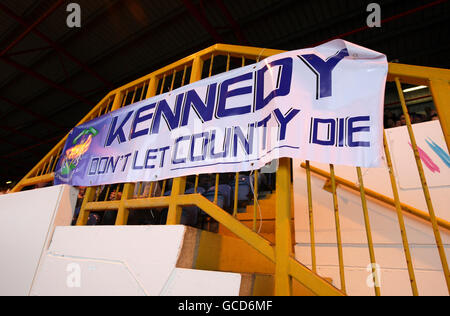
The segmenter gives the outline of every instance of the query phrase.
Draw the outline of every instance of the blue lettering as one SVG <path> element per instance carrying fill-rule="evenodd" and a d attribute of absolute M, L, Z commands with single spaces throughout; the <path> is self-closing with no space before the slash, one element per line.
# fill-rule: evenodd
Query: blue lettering
<path fill-rule="evenodd" d="M 155 103 L 148 105 L 142 107 L 136 111 L 134 120 L 131 128 L 130 139 L 130 140 L 136 138 L 140 136 L 147 135 L 149 131 L 149 129 L 148 128 L 138 131 L 136 131 L 137 124 L 141 123 L 150 119 L 153 117 L 153 113 L 150 113 L 141 117 L 140 114 L 145 111 L 155 108 Z"/>
<path fill-rule="evenodd" d="M 183 141 L 189 140 L 191 138 L 188 136 L 182 136 L 178 138 L 177 138 L 175 142 L 175 145 L 173 153 L 172 164 L 179 164 L 187 162 L 185 158 L 177 158 L 178 152 L 179 143 Z"/>
<path fill-rule="evenodd" d="M 159 151 L 156 149 L 150 149 L 148 150 L 147 151 L 145 161 L 144 168 L 147 169 L 151 169 L 155 168 L 155 165 L 149 165 L 149 160 L 153 160 L 157 158 L 158 157 L 154 155 L 152 156 L 149 154 L 157 152 Z"/>
<path fill-rule="evenodd" d="M 349 119 L 348 122 L 348 146 L 351 147 L 370 147 L 370 142 L 366 142 L 360 141 L 354 142 L 353 139 L 353 135 L 354 133 L 363 132 L 370 132 L 370 126 L 353 127 L 354 122 L 365 122 L 370 121 L 370 117 L 368 116 L 360 116 L 358 117 L 354 117 Z"/>
<path fill-rule="evenodd" d="M 126 138 L 123 129 L 124 126 L 132 115 L 133 111 L 129 111 L 124 119 L 116 129 L 117 122 L 118 120 L 118 116 L 114 117 L 112 121 L 111 125 L 107 139 L 105 146 L 106 147 L 111 145 L 116 138 L 117 138 L 119 143 L 126 142 Z"/>
<path fill-rule="evenodd" d="M 292 108 L 285 114 L 287 115 L 283 115 L 279 109 L 276 109 L 272 112 L 274 113 L 279 126 L 278 135 L 278 140 L 285 140 L 286 136 L 286 133 L 287 125 L 300 111 L 301 110 L 293 109 Z"/>
<path fill-rule="evenodd" d="M 267 128 L 267 124 L 268 122 L 271 118 L 271 114 L 269 114 L 266 118 L 261 121 L 257 123 L 257 127 L 263 127 L 263 134 L 262 138 L 263 142 L 262 147 L 263 145 L 262 149 L 265 150 L 266 148 L 266 144 Z"/>
<path fill-rule="evenodd" d="M 330 57 L 325 61 L 318 56 L 314 54 L 307 54 L 299 56 L 299 57 L 317 77 L 317 93 L 316 98 L 318 99 L 332 96 L 332 71 L 343 58 L 349 56 L 347 49 L 343 49 L 333 56 Z"/>
<path fill-rule="evenodd" d="M 235 158 L 237 156 L 238 138 L 244 150 L 247 155 L 251 155 L 253 150 L 253 144 L 254 128 L 255 124 L 253 123 L 249 125 L 248 132 L 248 137 L 246 138 L 243 133 L 240 127 L 235 125 L 234 129 L 233 150 L 233 154 Z"/>
<path fill-rule="evenodd" d="M 194 89 L 187 92 L 185 102 L 182 119 L 181 126 L 185 126 L 188 124 L 190 109 L 193 108 L 198 117 L 203 121 L 201 122 L 207 122 L 211 120 L 214 112 L 215 100 L 217 86 L 217 82 L 213 84 L 209 85 L 205 102 L 203 102 Z"/>
<path fill-rule="evenodd" d="M 109 157 L 102 157 L 99 162 L 98 166 L 98 170 L 97 173 L 100 174 L 105 174 L 106 172 L 107 167 L 108 163 Z M 103 168 L 102 166 L 102 162 L 104 162 Z"/>
<path fill-rule="evenodd" d="M 180 94 L 176 97 L 175 106 L 175 112 L 172 112 L 172 110 L 165 99 L 158 102 L 158 104 L 153 121 L 151 130 L 151 134 L 155 134 L 159 133 L 161 117 L 165 119 L 167 125 L 170 131 L 177 128 L 179 125 L 181 115 L 182 103 L 184 94 Z"/>
<path fill-rule="evenodd" d="M 165 146 L 167 147 L 163 147 L 158 150 L 162 152 L 161 157 L 160 166 L 159 166 L 160 168 L 164 167 L 165 154 L 168 149 L 170 149 L 170 146 Z"/>
<path fill-rule="evenodd" d="M 132 169 L 135 170 L 139 170 L 143 169 L 143 166 L 137 166 L 136 163 L 139 152 L 140 151 L 135 151 L 135 154 L 134 155 Z"/>
<path fill-rule="evenodd" d="M 314 119 L 313 132 L 313 136 L 312 141 L 313 143 L 325 146 L 334 146 L 335 142 L 335 131 L 336 121 L 333 119 L 322 119 L 316 118 Z M 328 135 L 326 140 L 321 139 L 323 140 L 318 139 L 318 136 L 319 124 L 327 124 L 328 126 L 328 131 L 327 135 Z"/>
<path fill-rule="evenodd" d="M 91 163 L 89 169 L 88 175 L 95 175 L 98 167 L 99 158 L 93 158 L 91 161 Z M 93 171 L 92 172 L 92 167 L 94 164 L 94 162 L 96 162 L 95 166 L 95 170 Z"/>
<path fill-rule="evenodd" d="M 116 169 L 118 161 L 119 161 L 119 157 L 118 156 L 116 160 L 114 164 L 114 157 L 110 157 L 108 163 L 107 171 L 108 170 L 109 170 L 111 166 L 111 170 L 113 174 L 114 173 Z"/>
<path fill-rule="evenodd" d="M 195 134 L 192 136 L 190 152 L 190 161 L 194 162 L 198 161 L 202 161 L 206 159 L 207 151 L 207 147 L 209 139 L 209 133 L 207 132 L 202 132 L 204 133 Z M 203 138 L 202 145 L 202 154 L 199 156 L 194 156 L 194 155 L 196 140 Z"/>
<path fill-rule="evenodd" d="M 254 73 L 246 73 L 248 74 L 241 75 L 237 77 L 226 80 L 221 84 L 220 89 L 220 95 L 218 104 L 217 109 L 216 117 L 219 118 L 250 113 L 251 111 L 251 105 L 236 107 L 230 109 L 226 109 L 226 103 L 227 99 L 233 97 L 252 93 L 252 86 L 248 86 L 240 88 L 235 89 L 230 91 L 228 90 L 230 85 L 252 79 Z"/>
<path fill-rule="evenodd" d="M 255 112 L 265 107 L 272 100 L 277 97 L 282 96 L 287 96 L 290 92 L 292 78 L 293 62 L 291 57 L 277 60 L 264 67 L 257 72 L 257 83 L 255 99 Z M 269 95 L 264 99 L 264 75 L 266 71 L 270 68 L 277 67 L 275 66 L 280 66 L 276 87 L 276 89 L 269 93 Z"/>
<path fill-rule="evenodd" d="M 230 148 L 231 132 L 231 128 L 226 128 L 225 131 L 225 135 L 223 145 L 223 151 L 219 153 L 215 153 L 215 144 L 216 132 L 214 129 L 211 133 L 211 141 L 210 154 L 211 158 L 215 159 L 220 158 L 224 158 L 228 156 L 229 148 Z"/>
<path fill-rule="evenodd" d="M 125 169 L 126 169 L 128 161 L 128 159 L 131 155 L 131 153 L 128 154 L 123 156 L 125 160 L 122 170 L 123 173 Z"/>

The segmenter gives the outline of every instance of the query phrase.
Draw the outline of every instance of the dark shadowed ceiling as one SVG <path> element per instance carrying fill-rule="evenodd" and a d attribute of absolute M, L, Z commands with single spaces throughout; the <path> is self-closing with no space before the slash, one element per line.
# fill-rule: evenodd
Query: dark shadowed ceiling
<path fill-rule="evenodd" d="M 218 42 L 288 50 L 310 47 L 327 40 L 338 37 L 386 54 L 389 60 L 418 65 L 449 68 L 450 35 L 449 30 L 450 3 L 446 0 L 435 1 L 399 0 L 373 1 L 349 0 L 316 0 L 312 1 L 288 0 L 80 0 L 76 1 L 41 0 L 0 0 L 0 186 L 9 180 L 19 180 L 105 95 L 111 90 L 174 61 Z M 383 23 L 381 28 L 366 28 L 366 6 L 372 2 L 380 3 Z M 81 10 L 81 28 L 68 28 L 66 7 L 71 2 L 79 3 Z"/>

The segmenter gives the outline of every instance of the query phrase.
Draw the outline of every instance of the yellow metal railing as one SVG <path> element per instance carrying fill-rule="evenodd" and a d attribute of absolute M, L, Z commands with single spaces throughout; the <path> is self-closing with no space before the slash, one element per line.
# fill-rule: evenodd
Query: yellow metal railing
<path fill-rule="evenodd" d="M 413 295 L 418 293 L 403 217 L 403 211 L 409 212 L 429 221 L 432 226 L 440 256 L 445 279 L 450 290 L 448 266 L 440 235 L 440 228 L 448 229 L 449 222 L 436 218 L 421 164 L 401 86 L 401 83 L 428 85 L 431 89 L 440 120 L 447 146 L 450 144 L 450 108 L 448 104 L 449 94 L 450 71 L 441 69 L 395 64 L 390 64 L 388 80 L 396 83 L 403 110 L 405 115 L 411 140 L 416 156 L 417 165 L 427 202 L 428 214 L 400 202 L 388 146 L 385 140 L 385 149 L 391 180 L 394 199 L 384 197 L 364 187 L 361 169 L 357 167 L 358 185 L 335 176 L 333 164 L 329 174 L 313 167 L 306 161 L 308 208 L 311 243 L 312 271 L 307 268 L 294 259 L 291 220 L 291 159 L 281 159 L 276 175 L 275 246 L 257 233 L 258 181 L 258 171 L 254 171 L 254 189 L 253 230 L 236 220 L 238 209 L 237 201 L 239 173 L 235 173 L 235 196 L 232 215 L 217 206 L 218 195 L 219 173 L 215 178 L 215 189 L 213 203 L 198 193 L 199 175 L 195 176 L 194 194 L 185 195 L 186 177 L 172 179 L 172 183 L 170 197 L 164 194 L 167 189 L 167 181 L 154 181 L 144 187 L 143 183 L 126 183 L 115 188 L 115 200 L 107 200 L 112 186 L 107 187 L 106 197 L 99 202 L 99 187 L 87 187 L 76 224 L 83 225 L 87 223 L 90 212 L 117 211 L 115 225 L 127 225 L 129 211 L 159 208 L 167 208 L 168 212 L 166 224 L 171 225 L 179 223 L 183 206 L 197 206 L 213 219 L 241 238 L 270 260 L 275 263 L 275 295 L 292 295 L 292 277 L 317 295 L 345 295 L 346 289 L 338 202 L 336 188 L 338 184 L 343 184 L 359 192 L 361 198 L 368 245 L 371 262 L 376 260 L 373 247 L 366 196 L 378 198 L 392 205 L 396 208 Z M 80 124 L 127 105 L 168 91 L 218 73 L 259 61 L 262 59 L 283 52 L 278 50 L 217 44 L 149 74 L 112 91 L 99 102 L 79 123 Z M 333 198 L 341 287 L 337 289 L 327 281 L 317 275 L 317 266 L 315 250 L 313 202 L 311 187 L 311 172 L 329 177 Z M 67 137 L 66 135 L 16 186 L 12 192 L 17 192 L 28 186 L 53 180 L 53 173 Z M 380 288 L 375 285 L 375 295 L 381 295 Z M 118 192 L 122 193 L 119 199 Z"/>

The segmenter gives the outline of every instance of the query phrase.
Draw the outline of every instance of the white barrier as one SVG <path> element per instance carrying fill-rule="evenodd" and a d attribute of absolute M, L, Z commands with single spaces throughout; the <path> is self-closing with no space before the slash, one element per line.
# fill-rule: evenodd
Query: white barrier
<path fill-rule="evenodd" d="M 77 196 L 77 190 L 65 185 L 44 188 L 4 195 L 0 195 L 0 251 L 2 260 L 0 262 L 0 295 L 28 295 L 42 255 L 51 240 L 55 225 L 70 225 Z"/>
<path fill-rule="evenodd" d="M 128 296 L 143 295 L 155 296 L 159 295 L 204 296 L 235 296 L 239 295 L 241 283 L 241 274 L 184 269 L 177 268 L 177 263 L 181 254 L 186 232 L 186 226 L 82 226 L 80 227 L 57 227 L 54 237 L 49 249 L 46 253 L 32 289 L 31 295 L 68 295 L 72 296 L 83 295 L 124 295 Z"/>

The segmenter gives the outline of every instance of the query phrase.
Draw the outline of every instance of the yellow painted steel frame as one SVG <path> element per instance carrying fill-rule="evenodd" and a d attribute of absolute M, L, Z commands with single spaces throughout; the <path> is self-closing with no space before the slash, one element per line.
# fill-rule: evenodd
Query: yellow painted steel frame
<path fill-rule="evenodd" d="M 237 236 L 245 241 L 270 260 L 275 263 L 275 295 L 292 295 L 292 277 L 317 295 L 345 295 L 344 271 L 339 226 L 339 218 L 336 194 L 336 184 L 344 184 L 360 192 L 362 203 L 371 260 L 375 261 L 366 204 L 366 195 L 373 197 L 377 194 L 363 187 L 361 169 L 357 170 L 360 185 L 351 184 L 334 175 L 334 166 L 330 166 L 330 175 L 333 193 L 339 253 L 341 283 L 342 291 L 336 288 L 323 278 L 316 274 L 314 230 L 310 172 L 321 173 L 307 163 L 308 206 L 311 232 L 312 271 L 301 264 L 294 258 L 292 246 L 291 209 L 291 159 L 283 158 L 280 163 L 276 179 L 276 201 L 275 246 L 257 233 L 255 223 L 252 230 L 236 219 L 238 205 L 236 199 L 232 216 L 217 205 L 217 188 L 220 180 L 217 174 L 214 203 L 199 194 L 185 195 L 186 177 L 172 179 L 171 196 L 162 196 L 167 182 L 163 181 L 161 197 L 153 197 L 157 184 L 156 178 L 151 184 L 148 197 L 133 197 L 135 184 L 129 183 L 124 184 L 121 199 L 112 201 L 98 201 L 97 187 L 87 187 L 76 225 L 86 225 L 90 211 L 117 211 L 116 225 L 127 225 L 129 210 L 139 210 L 151 208 L 168 208 L 167 225 L 180 223 L 182 207 L 195 205 Z M 137 101 L 172 90 L 178 74 L 182 73 L 181 85 L 184 85 L 190 69 L 190 83 L 202 79 L 203 65 L 209 60 L 209 76 L 212 75 L 214 59 L 220 56 L 226 56 L 226 70 L 230 70 L 231 58 L 239 58 L 243 67 L 247 59 L 255 61 L 283 52 L 279 50 L 221 44 L 217 44 L 171 64 L 110 92 L 80 121 L 78 125 Z M 388 80 L 395 81 L 399 88 L 401 83 L 430 85 L 448 148 L 450 143 L 450 108 L 447 103 L 450 98 L 449 90 L 450 70 L 395 64 L 390 64 Z M 445 254 L 442 255 L 438 225 L 448 228 L 448 223 L 435 217 L 429 200 L 429 215 L 399 202 L 397 193 L 393 202 L 390 198 L 375 196 L 396 206 L 414 295 L 418 295 L 401 210 L 405 210 L 428 220 L 432 223 L 441 256 L 442 262 L 446 264 Z M 15 186 L 12 192 L 17 192 L 28 186 L 52 181 L 55 168 L 63 149 L 67 135 Z M 258 195 L 257 186 L 257 177 L 255 177 L 254 204 L 255 219 Z M 235 197 L 237 197 L 239 172 L 235 174 Z M 199 177 L 197 174 L 195 181 L 195 192 L 197 192 Z M 443 266 L 448 284 L 448 267 Z M 425 194 L 428 198 L 426 182 L 423 180 Z M 141 191 L 141 184 L 138 185 L 138 196 Z M 403 98 L 401 106 L 406 107 Z M 374 289 L 379 296 L 379 289 Z M 391 171 L 391 179 L 395 180 Z M 422 169 L 421 178 L 424 178 Z"/>

